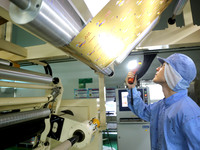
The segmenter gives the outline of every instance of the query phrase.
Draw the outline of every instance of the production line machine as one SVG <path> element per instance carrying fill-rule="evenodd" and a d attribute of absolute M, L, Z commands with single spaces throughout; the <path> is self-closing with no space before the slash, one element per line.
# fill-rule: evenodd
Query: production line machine
<path fill-rule="evenodd" d="M 114 72 L 113 66 L 121 63 L 129 54 L 133 48 L 137 45 L 149 34 L 159 21 L 161 13 L 165 10 L 172 1 L 173 0 L 146 1 L 138 0 L 140 1 L 111 0 L 93 19 L 91 15 L 86 18 L 84 18 L 81 12 L 88 13 L 88 9 L 81 10 L 81 11 L 76 8 L 72 0 L 61 0 L 57 1 L 45 0 L 10 0 L 9 9 L 9 16 L 13 23 L 25 29 L 61 50 L 72 57 L 84 63 L 94 70 L 108 76 L 113 76 Z"/>
<path fill-rule="evenodd" d="M 54 148 L 59 145 L 63 142 L 65 142 L 64 147 L 68 149 L 74 145 L 76 149 L 82 149 L 90 144 L 100 125 L 97 113 L 97 104 L 95 100 L 93 102 L 87 102 L 93 104 L 94 111 L 90 113 L 94 115 L 88 115 L 88 111 L 84 114 L 89 117 L 82 118 L 83 115 L 76 115 L 75 111 L 71 108 L 69 108 L 70 104 L 67 104 L 71 101 L 64 102 L 61 108 L 61 102 L 63 91 L 62 83 L 59 78 L 54 78 L 49 75 L 26 70 L 18 68 L 11 66 L 7 66 L 11 64 L 9 63 L 5 64 L 6 60 L 0 60 L 0 79 L 6 79 L 6 81 L 0 81 L 0 86 L 3 87 L 24 88 L 45 90 L 45 93 L 43 97 L 6 97 L 0 98 L 0 131 L 1 135 L 0 140 L 0 149 L 4 149 L 35 137 L 35 141 L 33 144 L 33 148 L 42 150 L 46 149 L 50 149 Z M 79 110 L 81 108 L 75 99 L 71 104 L 72 105 L 79 106 Z M 81 102 L 85 102 L 84 100 Z M 24 82 L 17 82 L 22 81 Z"/>
<path fill-rule="evenodd" d="M 0 99 L 0 108 L 1 114 L 0 118 L 1 142 L 0 147 L 5 148 L 26 140 L 34 136 L 40 135 L 45 128 L 44 118 L 49 118 L 50 114 L 54 113 L 56 114 L 58 110 L 60 103 L 63 91 L 61 81 L 57 78 L 53 78 L 49 75 L 34 72 L 25 70 L 10 66 L 0 63 L 0 75 L 1 79 L 11 80 L 13 81 L 1 81 L 0 83 L 1 87 L 25 88 L 36 89 L 42 89 L 46 91 L 43 97 L 5 97 Z M 22 81 L 29 82 L 31 83 L 26 83 L 14 82 L 16 81 Z M 38 84 L 32 84 L 36 82 Z M 55 101 L 57 103 L 54 105 Z"/>
<path fill-rule="evenodd" d="M 129 54 L 150 32 L 154 28 L 158 22 L 162 13 L 173 0 L 148 1 L 112 0 L 93 18 L 89 17 L 85 19 L 74 5 L 71 0 L 8 0 L 0 3 L 5 3 L 5 10 L 10 14 L 6 19 L 35 35 L 46 42 L 61 50 L 70 56 L 84 63 L 94 70 L 102 75 L 113 76 L 114 72 L 114 65 L 120 64 Z M 62 84 L 59 78 L 53 78 L 51 75 L 38 73 L 17 68 L 2 60 L 0 64 L 0 78 L 17 81 L 24 81 L 29 83 L 0 81 L 0 86 L 4 87 L 23 88 L 36 89 L 45 90 L 45 94 L 41 97 L 18 97 L 0 98 L 0 130 L 1 136 L 0 141 L 0 148 L 5 148 L 17 143 L 21 142 L 32 137 L 36 137 L 34 147 L 36 149 L 61 149 L 64 143 L 65 148 L 77 149 L 88 150 L 97 149 L 101 147 L 101 140 L 99 132 L 97 132 L 100 125 L 98 120 L 99 116 L 96 100 L 85 100 L 61 101 L 63 92 Z M 121 117 L 118 121 L 119 126 L 129 125 L 131 124 L 138 125 L 137 118 L 125 118 Z M 184 7 L 177 7 L 171 19 L 172 23 L 179 11 Z M 178 5 L 185 4 L 188 0 L 178 0 Z M 127 108 L 122 108 L 117 114 L 124 114 L 122 111 Z M 105 113 L 103 109 L 99 111 Z M 139 122 L 140 125 L 145 122 Z M 105 117 L 104 113 L 101 118 Z M 105 102 L 100 103 L 105 105 Z M 145 125 L 145 131 L 147 126 Z"/>

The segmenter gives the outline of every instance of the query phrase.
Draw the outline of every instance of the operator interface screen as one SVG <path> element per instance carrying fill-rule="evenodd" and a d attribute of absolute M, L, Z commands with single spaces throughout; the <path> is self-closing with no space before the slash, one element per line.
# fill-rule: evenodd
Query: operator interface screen
<path fill-rule="evenodd" d="M 127 98 L 128 92 L 122 92 L 121 95 L 122 107 L 128 107 L 128 103 Z"/>
<path fill-rule="evenodd" d="M 128 102 L 127 98 L 128 92 L 126 89 L 123 89 L 118 91 L 119 103 L 119 110 L 122 111 L 130 111 L 130 109 L 128 107 Z M 141 97 L 143 100 L 143 90 L 141 89 L 136 89 L 141 92 Z"/>

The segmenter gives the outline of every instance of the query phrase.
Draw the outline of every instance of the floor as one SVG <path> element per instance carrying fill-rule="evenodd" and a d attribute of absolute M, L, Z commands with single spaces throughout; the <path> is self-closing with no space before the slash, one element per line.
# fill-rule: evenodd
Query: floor
<path fill-rule="evenodd" d="M 104 145 L 103 150 L 117 150 L 117 134 L 113 134 L 109 132 L 104 132 L 103 137 L 103 147 Z"/>
<path fill-rule="evenodd" d="M 117 141 L 110 141 L 112 142 L 103 144 L 103 150 L 117 150 Z"/>

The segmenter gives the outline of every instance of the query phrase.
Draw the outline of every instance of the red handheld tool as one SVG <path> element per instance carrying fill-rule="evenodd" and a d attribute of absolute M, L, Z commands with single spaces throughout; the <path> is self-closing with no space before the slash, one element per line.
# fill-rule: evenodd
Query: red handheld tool
<path fill-rule="evenodd" d="M 136 68 L 132 70 L 132 71 L 134 75 L 134 77 L 132 78 L 128 78 L 128 82 L 129 84 L 133 84 L 135 80 L 135 76 L 137 72 L 142 64 L 141 62 L 138 62 L 138 64 Z"/>
<path fill-rule="evenodd" d="M 129 84 L 133 84 L 135 79 L 135 75 L 133 78 L 128 78 L 128 82 Z M 135 69 L 133 72 L 134 76 L 138 70 L 139 69 Z"/>

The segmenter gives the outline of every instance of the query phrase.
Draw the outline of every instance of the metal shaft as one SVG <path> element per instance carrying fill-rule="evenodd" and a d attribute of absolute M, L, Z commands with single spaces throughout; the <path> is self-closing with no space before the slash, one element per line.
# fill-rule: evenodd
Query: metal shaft
<path fill-rule="evenodd" d="M 66 141 L 54 148 L 53 150 L 67 150 L 72 147 L 72 145 L 71 141 L 67 140 Z"/>
<path fill-rule="evenodd" d="M 0 128 L 16 124 L 24 122 L 33 120 L 41 118 L 45 118 L 45 117 L 49 116 L 50 112 L 51 111 L 47 108 L 44 109 L 36 110 L 27 111 L 23 112 L 14 113 L 3 115 L 0 116 Z"/>
<path fill-rule="evenodd" d="M 49 84 L 52 83 L 52 77 L 49 75 L 44 74 L 40 73 L 38 73 L 31 71 L 21 69 L 8 66 L 0 64 L 0 78 L 3 79 L 15 80 L 22 81 L 30 82 L 43 83 Z"/>
<path fill-rule="evenodd" d="M 39 89 L 53 89 L 53 86 L 51 85 L 41 85 L 31 84 L 23 83 L 9 82 L 0 81 L 0 86 L 5 87 L 9 87 L 24 88 Z"/>
<path fill-rule="evenodd" d="M 174 19 L 176 15 L 180 15 L 182 12 L 184 8 L 184 7 L 188 1 L 189 0 L 177 0 L 177 3 L 175 9 L 174 7 L 173 15 L 174 15 L 173 19 Z"/>
<path fill-rule="evenodd" d="M 61 144 L 54 148 L 53 150 L 58 150 L 62 149 L 63 150 L 67 150 L 73 146 L 77 141 L 78 143 L 79 137 L 80 136 L 76 136 L 76 135 L 72 137 L 65 141 Z"/>
<path fill-rule="evenodd" d="M 5 60 L 0 58 L 0 64 L 1 64 L 5 65 L 10 66 L 10 61 Z"/>
<path fill-rule="evenodd" d="M 28 9 L 29 8 L 31 4 L 30 0 L 10 0 L 10 1 L 23 10 Z"/>

